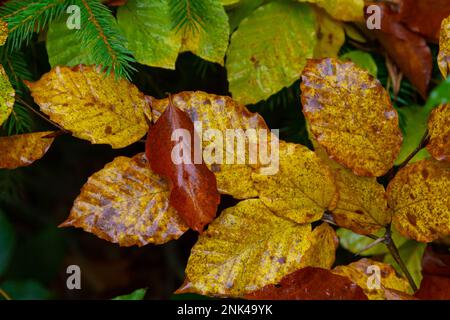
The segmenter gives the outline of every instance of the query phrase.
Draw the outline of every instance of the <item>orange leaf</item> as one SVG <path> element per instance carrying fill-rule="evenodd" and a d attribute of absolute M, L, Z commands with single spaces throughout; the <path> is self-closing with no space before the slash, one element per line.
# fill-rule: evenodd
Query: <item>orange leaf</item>
<path fill-rule="evenodd" d="M 53 143 L 54 139 L 53 137 L 45 137 L 52 134 L 54 132 L 49 131 L 45 132 L 41 132 L 3 137 L 0 137 L 0 169 L 14 169 L 20 167 L 27 166 L 31 164 L 35 161 L 43 157 Z"/>
<path fill-rule="evenodd" d="M 361 287 L 356 284 L 346 277 L 335 274 L 328 270 L 319 268 L 310 267 L 306 267 L 288 275 L 283 278 L 278 285 L 268 285 L 259 290 L 247 294 L 246 298 L 252 300 L 368 300 Z"/>
<path fill-rule="evenodd" d="M 168 107 L 154 125 L 149 128 L 146 146 L 146 153 L 153 171 L 169 179 L 171 183 L 170 203 L 178 212 L 191 229 L 202 232 L 204 227 L 214 219 L 220 199 L 217 187 L 215 175 L 208 168 L 202 158 L 196 159 L 195 150 L 202 151 L 201 146 L 195 136 L 194 126 L 187 114 L 179 109 L 170 102 Z M 176 129 L 181 135 L 178 141 L 171 140 Z"/>
<path fill-rule="evenodd" d="M 430 116 L 428 123 L 428 128 L 429 132 L 430 140 L 426 148 L 435 159 L 440 160 L 450 161 L 450 104 L 445 104 L 433 110 Z"/>

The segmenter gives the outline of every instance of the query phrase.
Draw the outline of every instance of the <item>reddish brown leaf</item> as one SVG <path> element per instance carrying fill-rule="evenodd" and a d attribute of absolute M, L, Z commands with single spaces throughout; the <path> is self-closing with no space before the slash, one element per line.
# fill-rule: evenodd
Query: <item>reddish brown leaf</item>
<path fill-rule="evenodd" d="M 171 100 L 169 106 L 154 125 L 150 127 L 147 139 L 146 148 L 147 157 L 154 172 L 167 178 L 171 184 L 170 204 L 175 208 L 189 227 L 200 232 L 203 230 L 204 226 L 214 219 L 220 198 L 217 188 L 215 175 L 208 169 L 204 161 L 195 161 L 194 150 L 202 150 L 199 144 L 200 139 L 195 139 L 194 125 L 188 115 L 173 105 Z M 190 134 L 181 136 L 179 141 L 171 141 L 175 129 L 184 129 L 184 132 Z M 172 153 L 178 156 L 183 154 L 183 159 L 172 159 Z M 174 148 L 179 148 L 180 152 L 175 152 Z"/>
<path fill-rule="evenodd" d="M 409 29 L 422 35 L 431 41 L 435 42 L 439 42 L 439 34 L 442 21 L 450 15 L 450 0 L 403 0 L 401 6 L 400 12 L 401 16 L 401 20 Z"/>
<path fill-rule="evenodd" d="M 424 38 L 405 27 L 400 21 L 401 16 L 385 4 L 378 4 L 382 10 L 381 30 L 374 30 L 374 33 L 389 55 L 399 67 L 405 75 L 418 90 L 422 97 L 426 98 L 432 71 L 432 57 L 431 52 Z"/>
<path fill-rule="evenodd" d="M 419 291 L 416 292 L 415 297 L 422 299 L 435 300 L 450 300 L 450 253 L 437 253 L 430 247 L 428 247 L 425 252 L 422 263 L 422 269 L 423 279 Z"/>
<path fill-rule="evenodd" d="M 247 295 L 246 298 L 252 300 L 367 300 L 367 297 L 359 286 L 346 277 L 334 274 L 330 270 L 312 267 L 307 267 L 296 271 L 284 277 L 278 285 L 268 285 Z"/>

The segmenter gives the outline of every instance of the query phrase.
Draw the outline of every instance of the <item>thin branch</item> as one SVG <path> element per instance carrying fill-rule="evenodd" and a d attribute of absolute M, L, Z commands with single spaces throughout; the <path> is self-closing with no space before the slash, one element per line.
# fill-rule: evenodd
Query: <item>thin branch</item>
<path fill-rule="evenodd" d="M 7 300 L 12 300 L 12 299 L 4 290 L 0 288 L 0 296 L 2 296 Z"/>
<path fill-rule="evenodd" d="M 429 139 L 428 130 L 426 130 L 419 144 L 413 151 L 397 168 L 399 170 L 401 169 L 408 164 L 411 159 L 422 149 L 428 144 Z"/>
<path fill-rule="evenodd" d="M 380 237 L 368 245 L 364 248 L 358 251 L 355 255 L 359 255 L 364 252 L 385 241 L 385 237 Z"/>
<path fill-rule="evenodd" d="M 390 225 L 386 227 L 385 242 L 385 244 L 390 252 L 392 256 L 399 266 L 406 277 L 410 285 L 415 293 L 418 289 L 408 269 L 402 259 L 399 253 L 398 249 L 392 239 Z"/>

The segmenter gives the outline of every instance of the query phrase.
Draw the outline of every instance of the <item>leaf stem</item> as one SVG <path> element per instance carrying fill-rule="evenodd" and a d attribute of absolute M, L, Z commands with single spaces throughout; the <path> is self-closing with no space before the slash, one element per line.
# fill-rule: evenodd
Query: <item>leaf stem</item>
<path fill-rule="evenodd" d="M 400 267 L 402 271 L 406 277 L 410 285 L 415 293 L 418 289 L 410 273 L 402 259 L 399 253 L 398 249 L 392 239 L 392 235 L 390 226 L 389 224 L 386 228 L 385 240 L 384 242 L 394 259 Z"/>
<path fill-rule="evenodd" d="M 397 167 L 398 169 L 399 170 L 408 164 L 411 159 L 422 149 L 428 144 L 429 139 L 428 130 L 426 130 L 419 144 L 403 162 Z"/>

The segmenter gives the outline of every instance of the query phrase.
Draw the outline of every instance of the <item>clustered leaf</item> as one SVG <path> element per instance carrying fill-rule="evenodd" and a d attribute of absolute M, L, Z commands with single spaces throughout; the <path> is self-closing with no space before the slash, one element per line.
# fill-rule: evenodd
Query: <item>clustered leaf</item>
<path fill-rule="evenodd" d="M 429 118 L 428 125 L 428 129 L 430 140 L 426 148 L 435 159 L 440 160 L 450 161 L 450 104 L 445 104 L 433 110 Z"/>

